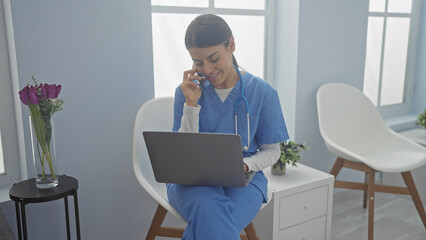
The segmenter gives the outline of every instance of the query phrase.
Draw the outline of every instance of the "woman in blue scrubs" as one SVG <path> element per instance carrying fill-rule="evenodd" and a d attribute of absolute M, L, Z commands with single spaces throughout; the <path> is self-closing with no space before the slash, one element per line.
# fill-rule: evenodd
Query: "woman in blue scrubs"
<path fill-rule="evenodd" d="M 245 171 L 256 171 L 255 175 L 246 188 L 203 186 L 193 186 L 174 184 L 167 184 L 167 190 L 169 201 L 188 223 L 182 239 L 219 240 L 235 240 L 240 239 L 239 234 L 256 216 L 262 204 L 267 202 L 267 180 L 262 171 L 276 162 L 280 155 L 279 143 L 288 139 L 288 136 L 277 92 L 264 80 L 247 72 L 240 70 L 233 54 L 236 46 L 232 32 L 228 25 L 221 17 L 210 14 L 197 16 L 188 26 L 185 37 L 185 44 L 194 64 L 193 68 L 184 72 L 183 81 L 175 91 L 174 120 L 173 130 L 184 132 L 207 132 L 235 134 L 236 129 L 241 138 L 241 146 L 249 148 L 243 151 Z M 247 122 L 247 105 L 249 108 L 250 118 Z M 243 100 L 238 101 L 242 96 L 242 92 L 248 103 Z M 235 123 L 235 113 L 237 113 L 237 127 Z M 203 84 L 197 84 L 195 80 L 199 81 Z"/>

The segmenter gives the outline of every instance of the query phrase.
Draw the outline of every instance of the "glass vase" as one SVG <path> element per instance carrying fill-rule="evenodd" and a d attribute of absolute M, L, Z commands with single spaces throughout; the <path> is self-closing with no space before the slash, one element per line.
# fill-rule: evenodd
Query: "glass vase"
<path fill-rule="evenodd" d="M 47 189 L 56 187 L 58 184 L 57 167 L 55 147 L 54 128 L 52 116 L 41 116 L 37 117 L 33 116 L 29 116 L 31 133 L 32 151 L 35 172 L 36 186 L 40 189 Z"/>

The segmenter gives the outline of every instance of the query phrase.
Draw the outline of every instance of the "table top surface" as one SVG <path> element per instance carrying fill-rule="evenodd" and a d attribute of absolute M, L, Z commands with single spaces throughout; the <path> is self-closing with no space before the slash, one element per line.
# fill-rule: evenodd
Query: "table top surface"
<path fill-rule="evenodd" d="M 333 182 L 334 176 L 330 174 L 308 166 L 298 163 L 296 167 L 287 166 L 286 174 L 282 176 L 278 176 L 272 175 L 270 169 L 265 169 L 264 172 L 265 176 L 268 178 L 268 182 L 273 191 L 280 191 L 293 188 L 297 188 L 301 186 L 315 182 L 322 181 L 328 181 Z"/>
<path fill-rule="evenodd" d="M 78 181 L 74 178 L 69 176 L 61 175 L 58 178 L 58 184 L 55 188 L 47 189 L 38 189 L 36 186 L 35 178 L 33 178 L 14 184 L 9 191 L 9 195 L 10 199 L 16 202 L 18 201 L 28 203 L 44 202 L 59 199 L 64 197 L 75 193 L 78 188 Z"/>

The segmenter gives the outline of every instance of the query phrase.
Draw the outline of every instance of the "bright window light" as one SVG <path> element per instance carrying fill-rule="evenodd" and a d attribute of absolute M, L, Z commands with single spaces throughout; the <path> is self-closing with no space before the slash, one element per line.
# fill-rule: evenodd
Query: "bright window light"
<path fill-rule="evenodd" d="M 209 1 L 210 0 L 151 0 L 151 5 L 156 6 L 168 6 L 187 7 L 208 7 Z"/>
<path fill-rule="evenodd" d="M 389 0 L 388 3 L 388 12 L 397 13 L 411 13 L 412 9 L 412 0 Z"/>
<path fill-rule="evenodd" d="M 369 5 L 369 11 L 372 12 L 384 12 L 385 10 L 386 4 L 386 0 L 370 0 Z"/>
<path fill-rule="evenodd" d="M 389 17 L 387 21 L 387 32 L 386 30 L 383 64 L 382 90 L 381 99 L 381 105 L 385 105 L 398 104 L 403 102 L 407 59 L 408 45 L 410 21 L 410 18 L 393 18 Z"/>
<path fill-rule="evenodd" d="M 159 2 L 173 4 L 173 6 L 153 6 L 152 21 L 153 48 L 154 68 L 154 79 L 155 97 L 170 96 L 174 96 L 175 90 L 183 80 L 183 72 L 192 68 L 193 63 L 184 43 L 184 37 L 186 29 L 192 20 L 201 13 L 197 12 L 190 7 L 183 7 L 177 8 L 174 13 L 176 2 L 182 3 L 188 1 L 151 1 L 159 5 Z M 265 79 L 265 61 L 266 55 L 265 30 L 266 22 L 265 10 L 254 10 L 240 9 L 233 15 L 233 9 L 227 9 L 225 14 L 221 14 L 219 10 L 215 10 L 215 7 L 222 6 L 226 3 L 227 8 L 233 8 L 233 6 L 241 5 L 241 1 L 236 0 L 230 1 L 215 0 L 214 6 L 209 6 L 209 11 L 222 17 L 228 24 L 233 32 L 236 44 L 236 49 L 234 54 L 240 67 L 249 72 Z M 245 6 L 251 5 L 251 9 L 265 9 L 265 0 L 251 0 L 252 4 L 242 4 Z"/>
<path fill-rule="evenodd" d="M 215 0 L 214 3 L 216 8 L 220 8 L 239 9 L 247 9 L 260 10 L 264 10 L 265 8 L 265 0 Z"/>
<path fill-rule="evenodd" d="M 384 18 L 382 17 L 369 17 L 368 22 L 366 54 L 365 66 L 364 77 L 364 92 L 377 107 L 378 100 L 378 94 L 380 74 L 381 56 L 383 30 Z"/>
<path fill-rule="evenodd" d="M 366 53 L 363 91 L 385 116 L 390 116 L 394 114 L 402 114 L 410 111 L 411 97 L 410 91 L 412 91 L 414 78 L 412 72 L 415 65 L 415 55 L 416 47 L 415 43 L 418 37 L 418 24 L 419 12 L 415 11 L 415 5 L 419 5 L 416 0 L 370 0 L 366 48 Z"/>

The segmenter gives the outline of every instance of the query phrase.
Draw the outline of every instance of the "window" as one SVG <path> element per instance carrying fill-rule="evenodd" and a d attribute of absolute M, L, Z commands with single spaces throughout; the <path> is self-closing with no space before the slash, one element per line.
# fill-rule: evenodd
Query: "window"
<path fill-rule="evenodd" d="M 152 21 L 155 97 L 168 96 L 173 96 L 176 88 L 182 81 L 183 71 L 192 68 L 192 61 L 184 45 L 184 37 L 186 29 L 190 22 L 198 15 L 208 13 L 216 14 L 224 18 L 232 30 L 236 43 L 236 50 L 234 54 L 240 66 L 253 74 L 272 81 L 273 77 L 272 74 L 273 58 L 272 51 L 268 46 L 273 47 L 273 8 L 273 0 L 182 0 L 178 1 L 172 0 L 152 0 Z"/>
<path fill-rule="evenodd" d="M 382 115 L 386 116 L 407 113 L 410 111 L 414 73 L 415 59 L 418 25 L 420 3 L 416 0 L 370 0 L 367 36 L 366 56 L 364 76 L 364 84 L 363 91 L 372 101 L 378 108 Z"/>
<path fill-rule="evenodd" d="M 10 21 L 7 25 L 6 21 L 11 19 L 10 10 L 10 2 L 6 1 L 0 1 L 0 87 L 0 165 L 0 189 L 9 188 L 14 183 L 20 180 L 20 162 L 18 146 L 18 134 L 15 113 L 15 109 L 13 93 L 14 93 L 11 74 L 11 70 L 9 62 L 10 57 L 13 53 L 9 55 L 9 49 L 7 44 L 12 41 L 11 35 L 6 34 L 6 26 L 12 26 Z M 3 11 L 3 3 L 9 3 L 9 6 L 4 9 L 7 11 Z M 9 13 L 8 17 L 5 16 L 5 13 Z"/>

